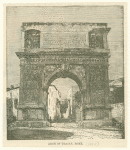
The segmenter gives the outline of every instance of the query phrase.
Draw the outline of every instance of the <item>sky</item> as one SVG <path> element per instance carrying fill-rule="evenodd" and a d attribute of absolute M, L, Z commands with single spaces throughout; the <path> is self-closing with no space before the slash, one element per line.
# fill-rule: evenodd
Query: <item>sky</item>
<path fill-rule="evenodd" d="M 55 85 L 60 92 L 61 94 L 61 98 L 63 99 L 67 98 L 68 94 L 67 93 L 71 88 L 73 86 L 77 86 L 78 89 L 78 87 L 77 83 L 73 80 L 69 78 L 59 78 L 55 80 L 51 83 L 51 85 Z"/>
<path fill-rule="evenodd" d="M 7 7 L 6 12 L 6 64 L 7 70 L 6 68 L 7 80 L 7 88 L 11 85 L 18 84 L 20 81 L 20 74 L 19 59 L 14 52 L 18 52 L 22 51 L 21 48 L 21 28 L 22 22 L 62 22 L 60 21 L 69 22 L 79 22 L 100 23 L 107 23 L 108 25 L 111 29 L 109 33 L 108 34 L 108 44 L 110 49 L 109 70 L 109 79 L 112 80 L 117 79 L 123 77 L 123 66 L 124 42 L 124 38 L 123 27 L 124 29 L 123 20 L 123 7 L 119 6 L 107 6 L 103 7 L 99 6 L 98 7 L 94 6 L 86 6 L 60 7 L 46 7 L 48 6 L 42 7 L 32 7 L 34 6 L 28 7 L 18 7 L 20 6 L 15 7 L 11 6 L 12 7 Z"/>

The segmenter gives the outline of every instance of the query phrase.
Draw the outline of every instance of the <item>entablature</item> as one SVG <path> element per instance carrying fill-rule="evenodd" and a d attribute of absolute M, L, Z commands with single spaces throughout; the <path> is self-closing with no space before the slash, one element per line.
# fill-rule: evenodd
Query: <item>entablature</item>
<path fill-rule="evenodd" d="M 58 52 L 60 51 L 54 52 L 55 51 L 51 52 L 46 52 L 34 53 L 20 52 L 16 52 L 16 54 L 22 62 L 27 63 L 43 65 L 44 64 L 60 64 L 64 63 L 75 64 L 102 64 L 107 65 L 108 63 L 109 53 L 101 53 L 83 52 L 85 53 L 77 52 L 78 53 L 72 52 Z"/>

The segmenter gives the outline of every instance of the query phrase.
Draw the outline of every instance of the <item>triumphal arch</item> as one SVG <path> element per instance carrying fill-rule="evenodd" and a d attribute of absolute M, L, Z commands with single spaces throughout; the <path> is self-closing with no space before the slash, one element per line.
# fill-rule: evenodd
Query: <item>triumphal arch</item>
<path fill-rule="evenodd" d="M 111 115 L 111 108 L 108 107 L 109 95 L 109 84 L 108 71 L 109 61 L 110 52 L 108 47 L 107 36 L 111 28 L 108 28 L 106 23 L 82 23 L 78 22 L 72 23 L 58 23 L 28 22 L 24 22 L 21 27 L 21 42 L 22 47 L 20 51 L 15 53 L 20 58 L 20 90 L 18 112 L 18 118 L 17 125 L 22 126 L 28 126 L 41 127 L 49 125 L 48 120 L 48 106 L 47 102 L 48 94 L 48 88 L 51 83 L 56 79 L 60 77 L 64 78 L 68 77 L 74 80 L 78 84 L 81 94 L 81 99 L 80 118 L 77 122 L 86 127 L 93 127 L 102 125 L 106 123 L 110 123 Z"/>

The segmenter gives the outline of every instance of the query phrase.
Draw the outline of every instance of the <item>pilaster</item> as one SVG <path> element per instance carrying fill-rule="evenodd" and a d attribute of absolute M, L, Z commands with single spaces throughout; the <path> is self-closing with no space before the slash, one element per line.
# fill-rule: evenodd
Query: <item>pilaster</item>
<path fill-rule="evenodd" d="M 107 106 L 109 102 L 109 83 L 108 70 L 108 65 L 106 65 L 104 66 L 105 74 L 105 105 Z"/>
<path fill-rule="evenodd" d="M 90 87 L 89 80 L 90 76 L 89 71 L 90 73 L 90 66 L 88 64 L 84 64 L 85 72 L 85 76 L 86 86 L 85 87 L 87 88 L 82 91 L 82 95 L 84 95 L 84 99 L 83 102 L 85 105 L 90 103 Z"/>
<path fill-rule="evenodd" d="M 24 52 L 25 47 L 24 49 L 24 45 L 25 33 L 23 29 L 21 32 L 21 48 Z"/>

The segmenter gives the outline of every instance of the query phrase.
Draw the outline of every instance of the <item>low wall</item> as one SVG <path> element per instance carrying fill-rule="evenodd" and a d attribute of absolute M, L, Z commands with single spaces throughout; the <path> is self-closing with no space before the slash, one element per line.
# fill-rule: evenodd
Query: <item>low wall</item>
<path fill-rule="evenodd" d="M 115 104 L 111 104 L 112 109 L 111 112 L 112 118 L 114 118 L 117 122 L 122 123 L 124 122 L 124 114 L 125 116 L 124 109 L 124 103 L 117 103 Z"/>

